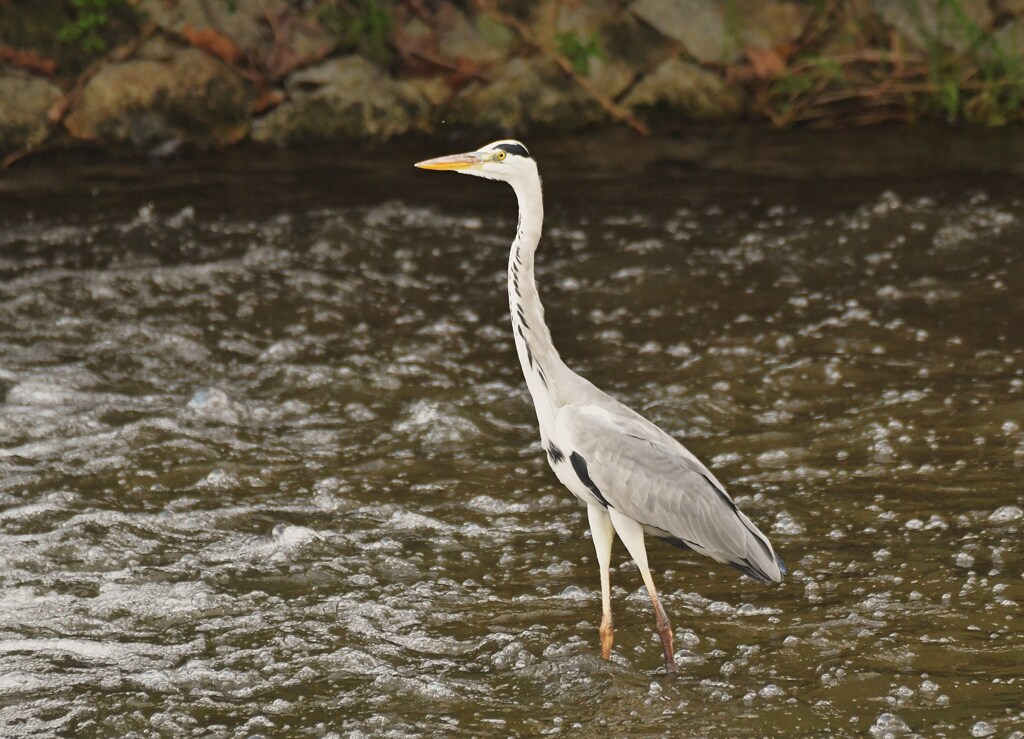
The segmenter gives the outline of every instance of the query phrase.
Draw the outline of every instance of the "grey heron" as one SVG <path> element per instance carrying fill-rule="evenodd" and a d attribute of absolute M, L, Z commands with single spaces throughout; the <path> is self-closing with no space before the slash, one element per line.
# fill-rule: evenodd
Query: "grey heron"
<path fill-rule="evenodd" d="M 422 161 L 414 166 L 430 170 L 448 170 L 510 183 L 518 200 L 519 222 L 508 260 L 508 297 L 516 350 L 538 418 L 542 446 L 557 477 L 586 506 L 600 573 L 603 613 L 599 629 L 602 657 L 609 660 L 614 639 L 609 570 L 613 540 L 617 534 L 638 568 L 652 603 L 668 673 L 676 672 L 672 632 L 649 570 L 644 539 L 645 533 L 735 567 L 752 578 L 765 582 L 781 582 L 787 569 L 765 535 L 737 507 L 720 482 L 697 457 L 660 428 L 567 368 L 553 345 L 534 277 L 534 261 L 542 230 L 543 209 L 541 181 L 537 166 L 522 142 L 500 139 L 474 151 Z"/>

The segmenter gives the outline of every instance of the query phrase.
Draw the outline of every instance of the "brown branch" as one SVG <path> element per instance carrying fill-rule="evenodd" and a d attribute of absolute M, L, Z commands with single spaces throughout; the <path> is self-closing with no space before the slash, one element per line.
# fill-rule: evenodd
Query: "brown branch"
<path fill-rule="evenodd" d="M 408 43 L 404 38 L 397 36 L 392 39 L 392 43 L 400 55 L 415 58 L 451 73 L 487 83 L 492 82 L 492 78 L 479 69 L 448 60 L 430 50 L 419 45 Z"/>
<path fill-rule="evenodd" d="M 817 57 L 813 60 L 801 61 L 790 66 L 788 71 L 792 74 L 819 68 L 823 62 L 841 65 L 862 62 L 875 64 L 888 63 L 899 69 L 909 62 L 924 63 L 923 57 L 915 54 L 899 53 L 884 49 L 864 49 L 846 53 L 821 57 Z"/>
<path fill-rule="evenodd" d="M 0 62 L 6 62 L 29 71 L 40 73 L 51 77 L 57 69 L 57 61 L 29 51 L 18 49 L 0 43 Z"/>
<path fill-rule="evenodd" d="M 603 109 L 616 120 L 628 125 L 641 135 L 646 136 L 650 134 L 647 125 L 599 91 L 586 77 L 578 73 L 569 59 L 563 54 L 537 38 L 526 24 L 494 7 L 489 0 L 477 0 L 477 6 L 500 22 L 516 30 L 526 42 L 553 60 Z"/>

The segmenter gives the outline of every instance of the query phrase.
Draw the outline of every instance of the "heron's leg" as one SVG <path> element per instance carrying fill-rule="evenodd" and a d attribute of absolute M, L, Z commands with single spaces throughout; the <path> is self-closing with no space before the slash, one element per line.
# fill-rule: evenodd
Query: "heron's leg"
<path fill-rule="evenodd" d="M 612 509 L 609 509 L 610 518 L 616 532 L 639 569 L 652 602 L 656 618 L 657 629 L 662 643 L 667 672 L 672 673 L 676 672 L 672 631 L 666 614 L 660 603 L 648 565 L 642 525 Z"/>
<path fill-rule="evenodd" d="M 614 638 L 613 623 L 611 609 L 610 574 L 609 570 L 611 553 L 615 532 L 609 515 L 605 509 L 596 505 L 588 505 L 588 516 L 600 572 L 602 596 L 602 618 L 599 631 L 601 642 L 601 658 L 609 660 Z"/>

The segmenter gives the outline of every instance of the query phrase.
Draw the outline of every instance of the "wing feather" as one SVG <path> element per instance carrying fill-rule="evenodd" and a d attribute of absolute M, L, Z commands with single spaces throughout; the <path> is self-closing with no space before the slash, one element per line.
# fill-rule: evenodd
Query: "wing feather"
<path fill-rule="evenodd" d="M 642 524 L 651 533 L 683 544 L 718 561 L 730 564 L 758 579 L 781 582 L 784 567 L 765 536 L 737 507 L 713 474 L 688 450 L 659 428 L 628 408 L 609 398 L 606 402 L 575 403 L 564 406 L 557 412 L 556 425 L 571 443 L 572 449 L 585 459 L 590 477 L 610 506 Z"/>

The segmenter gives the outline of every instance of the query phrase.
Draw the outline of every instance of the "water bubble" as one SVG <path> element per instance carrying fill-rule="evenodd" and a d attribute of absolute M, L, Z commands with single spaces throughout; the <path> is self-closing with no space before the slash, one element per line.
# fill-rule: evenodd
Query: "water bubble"
<path fill-rule="evenodd" d="M 590 598 L 590 593 L 584 589 L 578 586 L 568 586 L 560 593 L 559 597 L 561 598 L 578 601 L 586 600 Z"/>
<path fill-rule="evenodd" d="M 72 401 L 77 394 L 70 388 L 51 382 L 30 380 L 16 384 L 7 392 L 6 401 L 10 405 L 60 407 Z"/>
<path fill-rule="evenodd" d="M 874 723 L 869 730 L 870 735 L 877 739 L 887 739 L 910 733 L 910 728 L 902 718 L 895 714 L 891 713 L 882 713 L 876 719 Z"/>
<path fill-rule="evenodd" d="M 785 450 L 779 449 L 777 450 L 771 450 L 763 452 L 757 456 L 756 461 L 759 466 L 769 468 L 781 468 L 789 466 L 789 453 Z"/>
<path fill-rule="evenodd" d="M 691 630 L 686 630 L 679 635 L 678 640 L 681 644 L 689 648 L 693 648 L 701 642 L 700 637 Z"/>
<path fill-rule="evenodd" d="M 302 349 L 302 344 L 294 339 L 283 339 L 272 344 L 268 347 L 260 354 L 259 359 L 261 362 L 272 363 L 279 363 L 296 357 Z"/>
<path fill-rule="evenodd" d="M 684 342 L 680 342 L 672 345 L 666 351 L 666 353 L 675 358 L 689 357 L 693 354 L 693 350 L 689 345 Z"/>
<path fill-rule="evenodd" d="M 244 409 L 229 398 L 226 392 L 220 388 L 210 387 L 196 390 L 188 402 L 186 406 L 200 417 L 206 420 L 234 425 L 239 423 L 244 415 Z"/>
<path fill-rule="evenodd" d="M 267 713 L 274 714 L 285 714 L 289 712 L 293 709 L 293 704 L 286 700 L 278 698 L 263 708 Z"/>
<path fill-rule="evenodd" d="M 165 220 L 165 224 L 170 228 L 175 229 L 180 229 L 195 218 L 195 208 L 190 205 L 184 207 L 176 213 L 170 216 Z"/>
<path fill-rule="evenodd" d="M 993 523 L 1005 523 L 1019 520 L 1024 517 L 1024 510 L 1017 506 L 1013 505 L 1007 505 L 999 508 L 989 515 L 988 520 Z"/>
<path fill-rule="evenodd" d="M 196 484 L 196 488 L 207 490 L 227 490 L 238 487 L 239 481 L 235 475 L 227 471 L 220 469 L 215 469 Z"/>
<path fill-rule="evenodd" d="M 974 565 L 975 559 L 971 554 L 961 551 L 955 555 L 955 565 L 962 568 L 969 568 Z"/>
<path fill-rule="evenodd" d="M 725 452 L 712 457 L 711 463 L 713 468 L 723 467 L 730 464 L 733 464 L 742 460 L 742 456 L 736 452 Z"/>
<path fill-rule="evenodd" d="M 978 721 L 971 727 L 971 737 L 986 737 L 994 735 L 996 733 L 996 729 L 990 724 L 984 721 Z"/>
<path fill-rule="evenodd" d="M 306 544 L 323 539 L 322 535 L 312 529 L 301 526 L 278 524 L 272 529 L 272 535 L 275 543 L 282 547 L 299 547 Z"/>
<path fill-rule="evenodd" d="M 776 520 L 772 527 L 773 532 L 783 535 L 796 536 L 803 534 L 806 528 L 796 520 L 791 514 L 786 511 L 781 511 L 776 515 Z"/>
<path fill-rule="evenodd" d="M 463 416 L 457 407 L 450 403 L 434 402 L 427 400 L 417 400 L 408 406 L 404 418 L 395 426 L 395 430 L 423 444 L 444 449 L 448 449 L 465 446 L 472 438 L 479 436 L 480 432 L 474 423 Z"/>
<path fill-rule="evenodd" d="M 723 601 L 715 601 L 708 605 L 707 609 L 709 613 L 720 615 L 731 615 L 735 610 L 735 608 L 729 604 Z"/>

